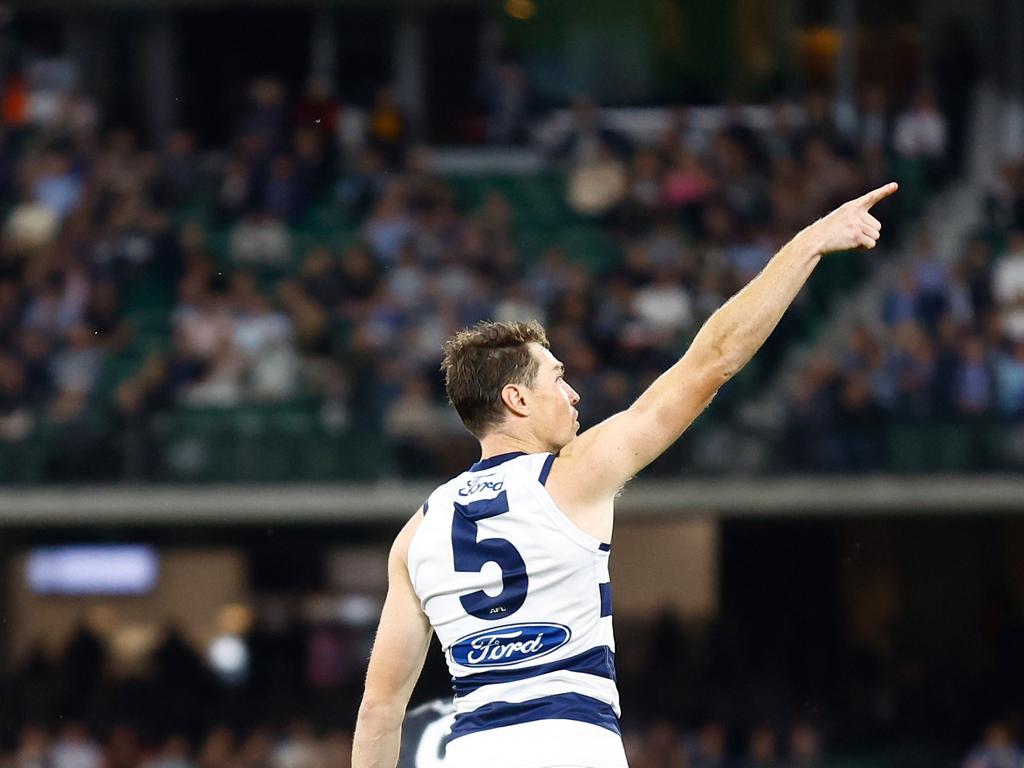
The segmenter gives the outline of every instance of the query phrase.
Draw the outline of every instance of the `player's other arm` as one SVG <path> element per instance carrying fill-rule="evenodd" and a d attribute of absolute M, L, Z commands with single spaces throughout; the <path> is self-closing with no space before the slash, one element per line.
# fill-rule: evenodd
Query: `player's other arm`
<path fill-rule="evenodd" d="M 554 467 L 585 497 L 578 501 L 598 501 L 618 491 L 625 482 L 665 451 L 677 439 L 710 402 L 719 389 L 747 363 L 771 333 L 824 254 L 839 251 L 873 248 L 880 236 L 881 223 L 869 213 L 871 207 L 895 192 L 898 186 L 893 182 L 848 202 L 800 232 L 772 258 L 759 275 L 721 307 L 706 322 L 683 357 L 656 380 L 631 407 L 580 435 L 564 449 Z"/>
<path fill-rule="evenodd" d="M 420 510 L 402 530 L 391 549 L 388 566 L 389 586 L 369 663 L 364 692 L 358 715 L 353 742 L 352 768 L 395 768 L 398 760 L 402 722 L 409 699 L 421 672 L 431 637 L 431 628 L 412 586 L 406 563 L 409 542 L 422 520 L 422 514 Z"/>

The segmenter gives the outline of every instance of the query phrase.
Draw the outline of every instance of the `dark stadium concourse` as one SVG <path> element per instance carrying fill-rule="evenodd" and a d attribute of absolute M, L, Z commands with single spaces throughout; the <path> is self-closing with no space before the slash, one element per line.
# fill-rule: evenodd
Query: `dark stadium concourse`
<path fill-rule="evenodd" d="M 271 74 L 279 78 L 289 93 L 302 92 L 308 76 L 310 44 L 313 24 L 313 13 L 309 8 L 267 7 L 255 13 L 249 3 L 208 8 L 187 8 L 170 13 L 169 23 L 175 28 L 180 49 L 179 76 L 192 86 L 184 91 L 185 98 L 179 108 L 180 120 L 195 132 L 203 146 L 216 147 L 225 145 L 238 130 L 235 121 L 250 95 L 237 86 Z M 372 27 L 367 27 L 365 34 L 372 37 Z"/>
<path fill-rule="evenodd" d="M 936 754 L 969 740 L 992 719 L 1019 706 L 1023 669 L 1015 660 L 1024 590 L 1022 524 L 1005 516 L 767 520 L 728 517 L 720 522 L 719 562 L 713 612 L 685 619 L 664 609 L 645 617 L 624 605 L 616 628 L 625 724 L 631 731 L 665 718 L 677 723 L 721 723 L 734 740 L 759 724 L 812 723 L 833 753 L 884 750 L 894 734 L 921 742 Z M 373 626 L 364 612 L 382 597 L 384 555 L 396 526 L 375 524 L 152 527 L 127 524 L 114 527 L 5 528 L 2 569 L 8 668 L 0 698 L 0 744 L 11 745 L 24 722 L 47 721 L 52 703 L 101 732 L 127 719 L 151 742 L 178 728 L 198 739 L 208 716 L 230 725 L 302 718 L 327 731 L 353 716 Z M 157 582 L 135 591 L 109 583 L 76 589 L 44 578 L 45 555 L 71 546 L 99 550 L 140 544 L 153 547 L 159 560 Z M 183 621 L 175 606 L 189 601 L 197 615 L 205 612 L 203 592 L 224 593 L 211 585 L 180 580 L 182 567 L 228 582 L 237 557 L 241 587 L 229 603 L 208 614 L 211 628 Z M 629 547 L 612 562 L 617 601 L 647 569 L 672 568 L 651 558 L 655 542 L 644 538 L 647 558 Z M 206 710 L 179 709 L 168 678 L 141 671 L 173 662 L 206 691 Z M 42 661 L 42 649 L 91 647 L 99 660 L 95 678 L 68 680 L 59 661 Z M 447 696 L 449 681 L 439 648 L 434 643 L 412 703 Z M 635 536 L 665 536 L 647 520 L 621 520 L 623 544 Z M 214 649 L 233 632 L 242 640 L 244 664 Z M 699 584 L 679 570 L 674 590 L 697 590 Z M 188 666 L 212 658 L 211 678 Z M 128 642 L 147 626 L 152 638 L 135 647 Z M 357 658 L 344 664 L 338 654 L 352 650 Z M 196 646 L 196 636 L 210 636 L 208 648 Z M 135 605 L 150 605 L 144 624 Z"/>

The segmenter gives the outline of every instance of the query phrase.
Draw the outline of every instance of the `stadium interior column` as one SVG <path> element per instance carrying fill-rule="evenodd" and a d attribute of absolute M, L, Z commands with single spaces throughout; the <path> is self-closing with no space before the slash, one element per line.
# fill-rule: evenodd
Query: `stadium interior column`
<path fill-rule="evenodd" d="M 425 86 L 422 73 L 426 70 L 426 62 L 424 58 L 424 32 L 422 16 L 419 12 L 409 9 L 402 11 L 399 21 L 394 52 L 395 93 L 398 104 L 404 109 L 411 121 L 416 135 L 420 135 L 427 124 L 426 105 L 424 97 Z"/>
<path fill-rule="evenodd" d="M 1011 0 L 1008 5 L 1009 22 L 1007 26 L 1010 31 L 1007 48 L 1008 54 L 1008 92 L 1012 101 L 1019 103 L 1024 99 L 1024 4 L 1018 0 Z"/>
<path fill-rule="evenodd" d="M 67 52 L 79 69 L 79 86 L 82 91 L 102 102 L 111 96 L 113 76 L 113 64 L 111 60 L 112 38 L 110 31 L 112 22 L 110 16 L 85 11 L 66 13 L 62 18 L 64 35 L 67 46 Z"/>
<path fill-rule="evenodd" d="M 858 66 L 857 57 L 857 0 L 834 0 L 835 23 L 839 36 L 839 43 L 836 53 L 835 82 L 835 106 L 837 122 L 842 130 L 847 131 L 855 128 L 857 96 L 856 92 L 857 70 Z"/>
<path fill-rule="evenodd" d="M 333 84 L 334 76 L 337 66 L 337 47 L 333 27 L 333 20 L 330 11 L 324 7 L 320 7 L 314 14 L 310 35 L 310 68 L 311 80 L 321 80 Z"/>
<path fill-rule="evenodd" d="M 179 49 L 178 35 L 170 12 L 163 10 L 147 13 L 139 48 L 136 76 L 141 86 L 139 92 L 143 94 L 146 124 L 153 142 L 158 145 L 163 143 L 174 129 L 180 116 L 177 107 L 178 103 L 179 65 L 177 53 Z"/>

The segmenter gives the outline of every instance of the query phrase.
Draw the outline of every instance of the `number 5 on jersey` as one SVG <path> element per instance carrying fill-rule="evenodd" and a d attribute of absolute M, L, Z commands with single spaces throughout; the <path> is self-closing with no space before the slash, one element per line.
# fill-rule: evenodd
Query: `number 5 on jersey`
<path fill-rule="evenodd" d="M 521 608 L 526 598 L 529 581 L 524 560 L 517 549 L 507 539 L 493 538 L 478 540 L 478 521 L 503 514 L 509 511 L 506 491 L 502 491 L 495 498 L 475 501 L 465 505 L 456 502 L 452 525 L 452 536 L 455 571 L 479 573 L 487 562 L 494 562 L 502 569 L 502 592 L 493 598 L 481 589 L 459 597 L 463 608 L 471 615 L 484 620 L 498 620 L 511 615 Z"/>

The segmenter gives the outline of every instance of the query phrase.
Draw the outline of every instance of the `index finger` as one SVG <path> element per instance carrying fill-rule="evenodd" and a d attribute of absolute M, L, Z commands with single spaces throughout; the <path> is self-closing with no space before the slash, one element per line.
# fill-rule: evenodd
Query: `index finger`
<path fill-rule="evenodd" d="M 898 189 L 898 184 L 895 182 L 891 182 L 867 193 L 854 201 L 857 206 L 860 206 L 867 210 L 886 198 L 895 193 Z"/>

